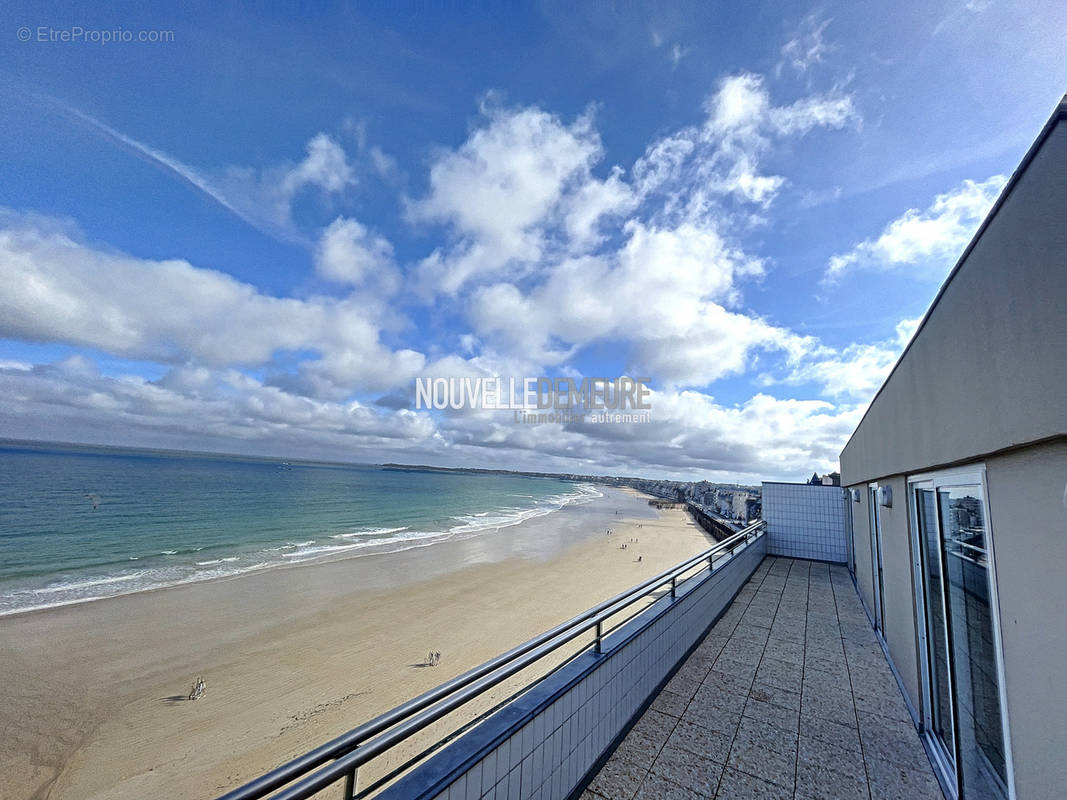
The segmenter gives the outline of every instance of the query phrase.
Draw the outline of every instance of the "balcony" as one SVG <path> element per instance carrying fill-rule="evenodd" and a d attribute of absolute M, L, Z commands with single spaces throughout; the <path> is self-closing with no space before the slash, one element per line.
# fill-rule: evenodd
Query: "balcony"
<path fill-rule="evenodd" d="M 554 799 L 629 800 L 636 798 L 783 798 L 787 800 L 912 798 L 941 800 L 943 794 L 845 566 L 767 553 L 773 538 L 759 521 L 708 550 L 512 650 L 226 795 L 222 800 L 304 800 L 327 787 L 344 788 L 332 796 L 386 800 Z M 573 642 L 580 647 L 562 666 L 529 685 L 489 715 L 467 725 L 385 777 L 367 776 L 365 765 L 511 676 Z"/>
<path fill-rule="evenodd" d="M 759 566 L 728 609 L 650 705 L 582 794 L 582 800 L 612 800 L 690 798 L 761 798 L 787 800 L 898 798 L 942 800 L 943 796 L 899 690 L 844 566 L 769 556 Z"/>

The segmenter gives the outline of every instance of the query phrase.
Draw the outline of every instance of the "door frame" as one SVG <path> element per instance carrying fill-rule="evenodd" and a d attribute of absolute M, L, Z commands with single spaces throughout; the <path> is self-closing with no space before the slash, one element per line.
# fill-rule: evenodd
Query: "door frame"
<path fill-rule="evenodd" d="M 1016 798 L 1013 761 L 1006 691 L 1006 684 L 992 515 L 989 501 L 985 463 L 909 475 L 907 479 L 909 530 L 913 555 L 913 585 L 919 648 L 921 690 L 920 695 L 920 732 L 940 761 L 944 762 L 944 747 L 930 728 L 931 716 L 930 653 L 926 638 L 927 618 L 926 614 L 925 579 L 923 572 L 923 544 L 920 538 L 915 492 L 919 488 L 933 489 L 936 498 L 939 487 L 975 485 L 979 487 L 985 519 L 988 560 L 987 570 L 990 586 L 990 614 L 997 676 L 1008 798 L 1012 800 Z M 954 658 L 950 641 L 947 656 L 950 662 L 951 699 L 955 746 L 958 751 L 960 741 L 957 720 L 958 715 Z M 951 779 L 950 786 L 958 798 L 960 783 L 960 759 L 957 751 L 949 755 L 955 764 L 942 763 L 941 767 Z M 935 504 L 938 527 L 939 559 L 942 551 L 940 502 Z M 944 591 L 942 599 L 947 637 L 952 638 L 947 609 L 947 598 Z"/>
<path fill-rule="evenodd" d="M 879 482 L 875 481 L 867 484 L 867 490 L 869 506 L 868 511 L 872 560 L 872 575 L 874 606 L 873 613 L 875 629 L 884 642 L 885 640 L 884 629 L 885 625 L 884 602 L 884 590 L 881 523 L 878 501 Z"/>

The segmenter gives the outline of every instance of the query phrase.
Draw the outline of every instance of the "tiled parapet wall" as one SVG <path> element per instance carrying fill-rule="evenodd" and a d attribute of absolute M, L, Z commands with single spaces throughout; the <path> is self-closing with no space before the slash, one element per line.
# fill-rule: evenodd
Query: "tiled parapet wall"
<path fill-rule="evenodd" d="M 603 653 L 585 652 L 380 794 L 388 800 L 472 800 L 477 797 L 498 800 L 563 800 L 575 794 L 593 776 L 618 742 L 730 603 L 765 557 L 767 539 L 765 534 L 722 564 L 710 576 L 704 572 L 679 585 L 677 599 L 665 595 L 604 641 Z"/>
<path fill-rule="evenodd" d="M 840 563 L 847 560 L 846 491 L 840 487 L 815 485 L 763 482 L 762 487 L 763 519 L 767 522 L 768 538 L 768 554 Z"/>

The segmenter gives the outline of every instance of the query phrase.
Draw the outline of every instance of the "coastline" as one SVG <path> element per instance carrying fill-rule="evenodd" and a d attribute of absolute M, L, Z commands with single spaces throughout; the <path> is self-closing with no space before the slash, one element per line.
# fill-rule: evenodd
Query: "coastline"
<path fill-rule="evenodd" d="M 11 677 L 0 687 L 0 770 L 7 776 L 0 797 L 136 798 L 165 789 L 171 797 L 206 797 L 225 791 L 544 630 L 710 544 L 684 511 L 653 512 L 637 493 L 612 490 L 588 505 L 569 507 L 492 534 L 379 556 L 313 563 L 9 616 L 0 620 L 0 672 Z M 180 700 L 197 674 L 208 680 L 206 698 L 195 702 Z M 625 506 L 612 538 L 604 535 L 603 521 L 614 516 L 613 506 Z M 420 664 L 429 649 L 442 651 L 441 666 L 428 668 Z M 482 702 L 487 709 L 507 695 L 503 686 Z M 631 535 L 642 540 L 630 550 L 618 549 Z"/>
<path fill-rule="evenodd" d="M 140 555 L 115 562 L 120 571 L 94 575 L 50 576 L 46 585 L 13 588 L 6 583 L 0 597 L 0 620 L 68 606 L 272 572 L 278 570 L 360 558 L 378 558 L 446 543 L 493 535 L 542 517 L 550 517 L 571 506 L 587 504 L 603 497 L 603 492 L 590 484 L 573 483 L 569 492 L 540 498 L 524 494 L 535 502 L 527 507 L 517 506 L 450 517 L 451 527 L 412 530 L 408 525 L 393 527 L 358 527 L 342 532 L 309 529 L 290 532 L 283 546 L 274 546 L 262 541 L 248 546 L 238 542 L 223 544 L 223 551 L 191 557 L 192 563 L 171 562 L 168 557 L 180 552 L 188 556 L 206 549 L 163 550 L 151 555 Z M 22 595 L 60 598 L 33 605 L 14 599 Z M 159 563 L 160 557 L 169 564 L 149 563 L 153 558 Z M 306 541 L 289 541 L 310 536 Z"/>

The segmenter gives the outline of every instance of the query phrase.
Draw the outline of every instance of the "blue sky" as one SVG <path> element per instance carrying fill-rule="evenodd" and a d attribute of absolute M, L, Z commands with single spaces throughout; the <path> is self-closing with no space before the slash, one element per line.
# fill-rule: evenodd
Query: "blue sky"
<path fill-rule="evenodd" d="M 837 454 L 954 262 L 1067 85 L 1067 9 L 1057 3 L 1009 4 L 973 1 L 868 7 L 855 4 L 618 4 L 384 4 L 352 10 L 329 4 L 249 4 L 241 13 L 208 5 L 179 12 L 144 4 L 111 11 L 36 3 L 4 6 L 0 43 L 0 436 L 308 457 L 738 480 L 792 479 L 835 468 Z M 505 411 L 426 412 L 411 404 L 416 377 L 621 376 L 652 377 L 652 423 L 601 426 L 517 425 Z M 73 27 L 133 38 L 111 43 L 57 40 Z M 168 41 L 138 41 L 142 32 L 158 32 Z"/>

